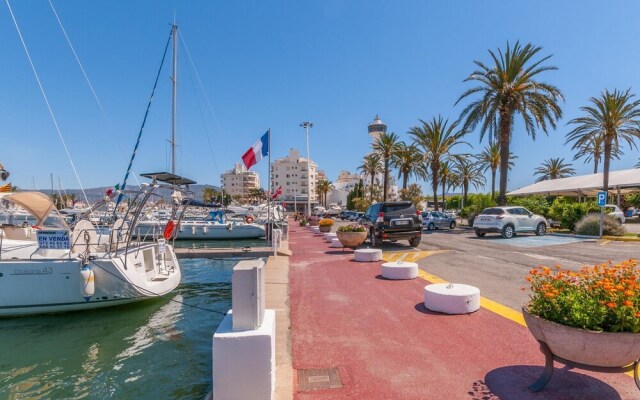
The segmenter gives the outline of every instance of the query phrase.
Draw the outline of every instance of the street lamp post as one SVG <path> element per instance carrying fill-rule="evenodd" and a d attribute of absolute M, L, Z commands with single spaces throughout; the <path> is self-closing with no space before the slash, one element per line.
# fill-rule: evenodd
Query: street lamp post
<path fill-rule="evenodd" d="M 307 215 L 311 216 L 311 211 L 310 206 L 311 202 L 310 197 L 311 190 L 310 171 L 310 162 L 309 139 L 309 128 L 313 127 L 313 123 L 306 121 L 301 123 L 300 122 L 300 127 L 305 128 L 306 132 L 307 159 L 307 178 L 308 182 L 307 205 Z"/>

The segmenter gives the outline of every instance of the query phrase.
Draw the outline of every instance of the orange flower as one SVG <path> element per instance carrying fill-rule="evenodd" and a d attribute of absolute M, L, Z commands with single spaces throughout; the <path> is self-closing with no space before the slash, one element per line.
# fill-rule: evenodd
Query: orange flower
<path fill-rule="evenodd" d="M 624 300 L 623 305 L 629 307 L 633 307 L 633 302 L 628 300 L 626 301 L 625 302 Z"/>
<path fill-rule="evenodd" d="M 633 290 L 628 290 L 624 292 L 625 296 L 630 297 L 634 296 L 634 294 L 635 294 Z"/>
<path fill-rule="evenodd" d="M 552 298 L 555 297 L 555 294 L 550 292 L 547 292 L 543 295 L 548 298 Z"/>
<path fill-rule="evenodd" d="M 611 302 L 610 302 L 606 304 L 607 306 L 607 307 L 611 308 L 615 308 L 618 306 L 615 303 Z"/>

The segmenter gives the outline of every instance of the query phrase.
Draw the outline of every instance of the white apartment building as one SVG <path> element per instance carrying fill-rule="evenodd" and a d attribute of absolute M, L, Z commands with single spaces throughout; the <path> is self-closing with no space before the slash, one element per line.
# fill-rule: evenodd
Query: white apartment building
<path fill-rule="evenodd" d="M 356 184 L 358 184 L 362 177 L 358 174 L 353 174 L 344 170 L 339 173 L 338 179 L 333 184 L 333 189 L 327 194 L 327 199 L 328 204 L 338 204 L 339 206 L 346 207 L 347 199 L 348 194 L 353 190 Z"/>
<path fill-rule="evenodd" d="M 253 171 L 248 171 L 245 167 L 243 163 L 236 163 L 233 169 L 227 171 L 221 175 L 222 189 L 228 194 L 232 196 L 244 196 L 248 195 L 250 190 L 260 188 L 260 182 L 258 173 Z"/>
<path fill-rule="evenodd" d="M 309 172 L 307 168 L 307 159 L 300 157 L 300 152 L 295 149 L 290 149 L 287 157 L 277 159 L 271 164 L 272 193 L 281 186 L 282 188 L 282 194 L 278 199 L 287 202 L 287 209 L 296 204 L 298 210 L 303 210 L 306 206 L 308 196 L 310 193 L 310 200 L 312 208 L 318 201 L 316 193 L 316 183 L 319 177 L 321 171 L 317 171 L 317 164 L 309 160 Z"/>

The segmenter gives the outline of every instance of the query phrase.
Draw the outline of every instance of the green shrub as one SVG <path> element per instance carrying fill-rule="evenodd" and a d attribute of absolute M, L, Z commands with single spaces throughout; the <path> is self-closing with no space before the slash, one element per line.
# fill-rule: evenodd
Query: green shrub
<path fill-rule="evenodd" d="M 600 210 L 594 202 L 580 203 L 573 202 L 563 197 L 557 197 L 554 201 L 550 208 L 549 207 L 548 215 L 555 220 L 560 222 L 562 228 L 574 230 L 576 223 L 589 213 L 596 212 Z"/>
<path fill-rule="evenodd" d="M 518 206 L 523 207 L 537 215 L 548 216 L 550 205 L 545 196 L 535 196 L 513 197 L 508 197 L 508 204 L 511 206 Z"/>
<path fill-rule="evenodd" d="M 588 214 L 581 219 L 576 225 L 575 228 L 576 233 L 582 235 L 599 236 L 600 214 Z M 603 235 L 620 236 L 624 236 L 625 230 L 614 218 L 605 214 L 603 222 Z"/>

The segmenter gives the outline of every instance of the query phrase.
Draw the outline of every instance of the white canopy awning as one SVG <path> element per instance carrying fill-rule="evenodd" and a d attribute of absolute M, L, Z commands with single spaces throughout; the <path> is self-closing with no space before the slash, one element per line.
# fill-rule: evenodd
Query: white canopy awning
<path fill-rule="evenodd" d="M 37 220 L 37 224 L 41 225 L 43 222 L 55 207 L 55 206 L 49 196 L 39 192 L 16 192 L 12 193 L 0 193 L 0 199 L 9 201 L 21 207 L 34 216 Z"/>
<path fill-rule="evenodd" d="M 586 196 L 596 196 L 598 192 L 602 190 L 603 186 L 603 173 L 597 173 L 543 181 L 513 191 L 507 194 L 517 196 L 538 194 L 545 195 Z M 609 173 L 609 191 L 613 194 L 617 194 L 618 190 L 623 194 L 635 192 L 640 192 L 640 169 L 628 169 L 630 170 L 613 171 Z"/>

